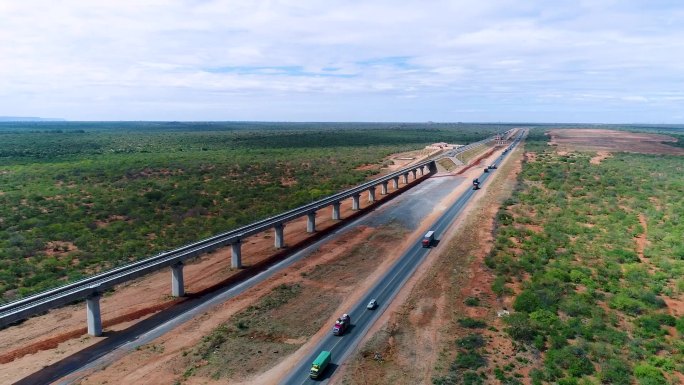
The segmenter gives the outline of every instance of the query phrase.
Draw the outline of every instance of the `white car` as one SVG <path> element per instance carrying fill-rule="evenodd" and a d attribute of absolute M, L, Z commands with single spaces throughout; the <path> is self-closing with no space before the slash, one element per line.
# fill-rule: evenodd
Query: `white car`
<path fill-rule="evenodd" d="M 377 307 L 377 303 L 376 299 L 371 299 L 367 306 L 367 309 L 372 310 L 376 308 Z"/>

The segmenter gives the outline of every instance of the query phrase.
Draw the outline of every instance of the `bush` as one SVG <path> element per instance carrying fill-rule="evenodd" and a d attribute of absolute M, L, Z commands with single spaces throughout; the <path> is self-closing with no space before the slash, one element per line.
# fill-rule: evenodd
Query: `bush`
<path fill-rule="evenodd" d="M 542 305 L 538 297 L 535 293 L 528 289 L 521 292 L 517 297 L 514 302 L 513 306 L 516 311 L 520 311 L 530 313 L 538 309 Z"/>
<path fill-rule="evenodd" d="M 473 350 L 481 347 L 485 345 L 484 338 L 479 334 L 471 334 L 467 336 L 460 339 L 456 341 L 457 346 L 464 349 L 469 350 Z"/>
<path fill-rule="evenodd" d="M 531 341 L 536 337 L 537 333 L 536 329 L 532 326 L 527 315 L 523 313 L 515 313 L 505 318 L 505 322 L 510 326 L 505 331 L 513 338 L 520 341 Z"/>
<path fill-rule="evenodd" d="M 637 365 L 634 369 L 634 375 L 638 380 L 640 385 L 666 385 L 667 381 L 661 371 L 657 368 L 645 363 Z"/>
<path fill-rule="evenodd" d="M 479 328 L 483 328 L 487 325 L 484 321 L 475 319 L 468 317 L 457 320 L 459 324 L 459 325 L 466 328 L 476 329 Z"/>
<path fill-rule="evenodd" d="M 455 385 L 459 383 L 455 374 L 446 374 L 448 375 L 437 377 L 433 377 L 432 381 L 433 385 Z"/>
<path fill-rule="evenodd" d="M 459 352 L 456 359 L 452 365 L 452 368 L 465 369 L 476 369 L 485 365 L 486 362 L 483 356 L 476 352 L 472 351 L 466 352 Z"/>
<path fill-rule="evenodd" d="M 476 372 L 470 371 L 463 373 L 463 385 L 483 385 L 484 383 L 484 379 L 479 375 Z"/>
<path fill-rule="evenodd" d="M 601 365 L 601 372 L 598 377 L 603 384 L 627 384 L 631 382 L 631 369 L 626 363 L 621 360 L 613 358 L 608 360 Z"/>
<path fill-rule="evenodd" d="M 632 315 L 638 315 L 642 313 L 645 308 L 644 304 L 640 301 L 629 297 L 623 294 L 616 294 L 609 302 L 609 306 L 615 309 L 624 311 Z"/>
<path fill-rule="evenodd" d="M 570 376 L 575 377 L 581 377 L 584 375 L 588 375 L 593 374 L 595 370 L 593 365 L 587 356 L 584 350 L 576 346 L 567 346 L 558 350 L 548 350 L 544 365 L 549 369 L 560 368 L 565 369 Z"/>
<path fill-rule="evenodd" d="M 680 334 L 684 335 L 684 316 L 680 316 L 676 321 L 676 329 Z"/>
<path fill-rule="evenodd" d="M 475 297 L 468 297 L 464 302 L 465 305 L 470 306 L 479 306 L 480 302 L 479 298 Z"/>
<path fill-rule="evenodd" d="M 491 286 L 492 291 L 498 296 L 502 296 L 508 293 L 509 291 L 507 287 L 506 286 L 506 281 L 505 277 L 501 276 L 497 276 L 494 280 Z"/>

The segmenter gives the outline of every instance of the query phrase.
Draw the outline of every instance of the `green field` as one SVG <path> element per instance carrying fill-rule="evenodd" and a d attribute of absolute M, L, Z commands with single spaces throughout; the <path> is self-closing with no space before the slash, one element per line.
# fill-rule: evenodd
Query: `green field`
<path fill-rule="evenodd" d="M 526 145 L 526 150 L 536 153 L 536 161 L 525 163 L 518 189 L 497 215 L 498 224 L 494 248 L 485 263 L 498 274 L 492 288 L 500 296 L 515 296 L 513 312 L 506 319 L 508 334 L 514 342 L 519 356 L 511 358 L 511 364 L 498 369 L 497 377 L 509 384 L 521 383 L 518 361 L 525 362 L 530 355 L 537 357 L 529 376 L 534 384 L 632 384 L 650 385 L 678 383 L 675 372 L 684 373 L 684 317 L 672 315 L 684 296 L 684 176 L 684 157 L 618 153 L 596 165 L 589 163 L 592 154 L 574 153 L 561 156 L 549 149 L 541 135 L 533 135 Z M 640 237 L 645 237 L 642 250 Z"/>
<path fill-rule="evenodd" d="M 109 268 L 240 226 L 314 200 L 359 183 L 375 173 L 388 154 L 419 148 L 433 142 L 470 143 L 509 126 L 495 125 L 368 123 L 203 123 L 154 122 L 137 123 L 4 123 L 0 124 L 0 289 L 0 302 L 19 298 Z M 377 163 L 376 170 L 357 171 L 356 166 Z"/>

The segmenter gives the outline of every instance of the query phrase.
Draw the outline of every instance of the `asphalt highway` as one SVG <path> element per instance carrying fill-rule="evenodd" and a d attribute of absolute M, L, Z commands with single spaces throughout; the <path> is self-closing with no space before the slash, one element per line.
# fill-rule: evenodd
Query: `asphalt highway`
<path fill-rule="evenodd" d="M 351 318 L 351 328 L 343 336 L 333 336 L 332 329 L 334 318 L 330 323 L 331 332 L 313 349 L 311 353 L 298 363 L 282 383 L 287 385 L 298 384 L 311 384 L 326 383 L 357 345 L 373 324 L 385 310 L 404 284 L 411 276 L 432 249 L 422 247 L 419 238 L 377 282 L 355 306 L 347 312 Z M 471 188 L 462 194 L 430 228 L 435 232 L 436 239 L 440 239 L 443 233 L 448 229 L 470 200 L 478 191 Z M 321 378 L 314 380 L 309 377 L 309 371 L 312 363 L 320 352 L 325 350 L 331 352 L 331 363 L 323 373 Z M 489 177 L 498 170 L 490 170 L 479 177 L 480 185 L 484 184 Z M 378 307 L 374 310 L 369 310 L 365 307 L 373 297 L 378 301 Z M 498 166 L 511 151 L 497 158 L 492 164 Z"/>

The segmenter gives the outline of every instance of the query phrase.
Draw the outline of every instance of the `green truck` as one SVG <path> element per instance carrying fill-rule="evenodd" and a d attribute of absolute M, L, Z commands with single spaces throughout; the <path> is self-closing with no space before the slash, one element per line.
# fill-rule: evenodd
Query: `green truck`
<path fill-rule="evenodd" d="M 322 351 L 314 361 L 310 370 L 310 376 L 313 380 L 319 378 L 329 364 L 331 360 L 331 353 L 328 351 Z"/>

